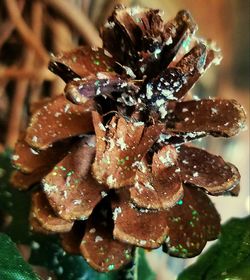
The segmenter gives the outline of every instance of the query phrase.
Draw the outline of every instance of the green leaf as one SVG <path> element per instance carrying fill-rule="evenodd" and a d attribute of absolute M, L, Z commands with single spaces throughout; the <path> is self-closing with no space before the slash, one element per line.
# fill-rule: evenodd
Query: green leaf
<path fill-rule="evenodd" d="M 141 280 L 152 280 L 156 279 L 156 275 L 155 274 L 151 269 L 148 264 L 145 256 L 145 252 L 144 249 L 140 248 L 136 248 L 135 252 L 135 256 L 134 267 L 132 273 L 132 277 L 131 275 L 127 275 L 131 277 L 126 279 Z"/>
<path fill-rule="evenodd" d="M 233 218 L 223 226 L 221 235 L 219 239 L 207 252 L 200 256 L 197 262 L 186 269 L 179 275 L 178 280 L 245 280 L 250 279 L 250 216 L 242 219 Z"/>
<path fill-rule="evenodd" d="M 9 280 L 39 280 L 38 276 L 33 272 L 31 268 L 23 259 L 19 253 L 15 245 L 7 235 L 0 233 L 0 249 L 1 247 L 0 254 L 0 279 Z"/>
<path fill-rule="evenodd" d="M 7 151 L 0 156 L 0 210 L 12 216 L 12 223 L 4 230 L 12 239 L 15 242 L 29 245 L 31 248 L 31 256 L 28 262 L 33 265 L 37 265 L 45 267 L 56 274 L 58 280 L 142 280 L 151 280 L 155 279 L 155 275 L 148 266 L 145 256 L 144 250 L 140 249 L 136 249 L 134 263 L 121 270 L 108 273 L 98 273 L 91 268 L 81 256 L 73 256 L 66 253 L 61 247 L 57 235 L 43 235 L 31 232 L 29 229 L 29 213 L 31 196 L 29 191 L 23 192 L 16 190 L 10 186 L 9 181 L 10 175 L 13 169 L 11 165 L 11 151 Z"/>
<path fill-rule="evenodd" d="M 11 163 L 11 151 L 7 150 L 2 154 L 0 156 L 0 210 L 2 213 L 6 213 L 11 216 L 12 223 L 5 229 L 5 233 L 11 237 L 14 242 L 21 243 L 28 243 L 30 239 L 29 232 L 29 227 L 28 220 L 30 205 L 30 192 L 22 192 L 10 187 L 9 181 L 11 173 L 13 170 Z"/>

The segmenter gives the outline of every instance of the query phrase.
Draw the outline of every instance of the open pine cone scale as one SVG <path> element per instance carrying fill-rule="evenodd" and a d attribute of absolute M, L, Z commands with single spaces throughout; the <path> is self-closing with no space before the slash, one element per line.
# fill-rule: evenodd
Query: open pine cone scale
<path fill-rule="evenodd" d="M 200 253 L 208 241 L 217 238 L 220 230 L 220 217 L 207 195 L 238 194 L 240 175 L 236 167 L 217 156 L 186 143 L 207 135 L 228 137 L 235 135 L 245 126 L 245 114 L 241 106 L 234 100 L 209 99 L 205 100 L 186 100 L 186 93 L 210 65 L 219 61 L 220 53 L 211 44 L 193 37 L 197 27 L 189 13 L 181 10 L 172 21 L 164 23 L 158 10 L 118 7 L 102 29 L 104 49 L 81 47 L 52 58 L 49 67 L 66 82 L 65 93 L 33 106 L 30 123 L 25 133 L 20 136 L 13 157 L 13 163 L 17 168 L 11 179 L 16 187 L 25 190 L 41 181 L 41 188 L 33 192 L 30 222 L 33 230 L 49 234 L 59 232 L 64 250 L 74 254 L 81 254 L 94 269 L 104 272 L 119 268 L 132 260 L 135 246 L 146 248 L 156 248 L 162 245 L 165 252 L 177 257 L 191 257 Z"/>

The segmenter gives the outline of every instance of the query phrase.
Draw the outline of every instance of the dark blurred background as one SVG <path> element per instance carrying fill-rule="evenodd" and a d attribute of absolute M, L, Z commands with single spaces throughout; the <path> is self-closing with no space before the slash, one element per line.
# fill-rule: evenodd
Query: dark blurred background
<path fill-rule="evenodd" d="M 121 3 L 127 6 L 138 5 L 160 9 L 164 11 L 164 19 L 170 19 L 181 9 L 189 9 L 199 26 L 198 36 L 213 39 L 222 50 L 223 59 L 220 65 L 209 69 L 192 91 L 200 97 L 218 97 L 238 100 L 244 107 L 249 117 L 250 41 L 250 0 L 154 0 L 120 1 L 94 0 L 11 0 L 0 0 L 0 151 L 8 147 L 12 148 L 16 142 L 19 130 L 26 126 L 29 112 L 28 108 L 31 103 L 43 97 L 59 94 L 63 91 L 64 83 L 58 78 L 47 70 L 50 53 L 69 50 L 80 44 L 88 44 L 101 46 L 101 40 L 97 31 L 110 14 L 116 4 Z M 250 197 L 249 192 L 249 132 L 246 131 L 231 139 L 213 139 L 209 137 L 198 144 L 204 146 L 213 153 L 222 155 L 225 159 L 235 164 L 239 169 L 242 175 L 241 192 L 238 198 L 218 198 L 214 200 L 224 222 L 231 217 L 239 217 L 249 214 Z M 151 265 L 158 274 L 158 280 L 175 279 L 177 273 L 191 262 L 170 258 L 159 251 L 148 254 Z"/>

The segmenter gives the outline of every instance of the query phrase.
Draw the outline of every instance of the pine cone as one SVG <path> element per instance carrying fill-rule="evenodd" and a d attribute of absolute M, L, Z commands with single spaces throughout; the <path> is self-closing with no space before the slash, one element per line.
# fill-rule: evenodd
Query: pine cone
<path fill-rule="evenodd" d="M 234 100 L 209 99 L 205 100 L 187 100 L 185 95 L 207 68 L 220 60 L 220 53 L 211 44 L 193 36 L 197 28 L 188 11 L 180 11 L 173 20 L 163 23 L 159 10 L 117 7 L 101 31 L 104 44 L 103 49 L 96 49 L 85 46 L 52 58 L 49 68 L 66 82 L 65 93 L 31 106 L 32 116 L 26 132 L 21 134 L 12 160 L 18 169 L 13 175 L 12 182 L 21 189 L 26 189 L 42 181 L 41 187 L 33 191 L 30 221 L 34 230 L 46 233 L 60 233 L 63 247 L 68 252 L 82 255 L 92 267 L 99 271 L 108 271 L 119 268 L 131 261 L 135 246 L 152 249 L 163 245 L 163 250 L 174 257 L 194 257 L 201 252 L 207 241 L 217 238 L 220 230 L 220 217 L 207 195 L 238 195 L 240 175 L 236 167 L 221 158 L 189 144 L 191 140 L 209 135 L 227 137 L 236 135 L 245 124 L 245 114 L 241 106 Z"/>

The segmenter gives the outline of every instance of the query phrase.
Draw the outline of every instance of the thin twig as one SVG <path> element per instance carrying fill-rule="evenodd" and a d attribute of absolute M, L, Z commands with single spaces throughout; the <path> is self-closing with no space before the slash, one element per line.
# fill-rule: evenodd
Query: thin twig
<path fill-rule="evenodd" d="M 4 23 L 1 23 L 0 30 L 0 35 L 1 33 L 0 40 L 0 48 L 2 47 L 4 43 L 5 43 L 12 33 L 15 28 L 15 26 L 12 21 L 11 21 L 8 17 Z M 22 12 L 24 7 L 24 0 L 20 1 L 18 1 L 18 5 L 20 12 Z"/>
<path fill-rule="evenodd" d="M 73 41 L 72 37 L 72 33 L 69 27 L 69 25 L 65 24 L 65 21 L 64 21 L 47 16 L 48 17 L 47 21 L 53 35 L 52 37 L 53 43 L 53 50 L 57 53 L 61 51 L 67 51 L 72 49 L 75 47 Z M 63 80 L 57 76 L 58 77 L 52 81 L 51 86 L 51 96 L 55 96 L 62 92 L 63 92 L 65 86 L 65 82 L 61 81 Z"/>
<path fill-rule="evenodd" d="M 37 74 L 35 79 L 25 79 L 16 81 L 16 91 L 14 97 L 12 101 L 12 105 L 10 114 L 10 118 L 8 127 L 8 131 L 6 139 L 6 145 L 12 148 L 17 140 L 18 136 L 21 126 L 23 111 L 24 104 L 26 96 L 28 91 L 28 87 L 31 86 L 31 94 L 40 95 L 41 87 L 43 79 L 42 80 L 41 74 L 43 70 L 43 66 L 40 61 L 35 60 L 35 49 L 27 50 L 26 53 L 23 67 L 29 71 Z M 32 27 L 31 32 L 36 34 L 37 43 L 40 41 L 43 27 L 42 23 L 43 17 L 43 10 L 42 3 L 38 2 L 33 2 L 31 9 L 31 21 Z M 33 95 L 30 99 L 35 98 Z"/>
<path fill-rule="evenodd" d="M 27 45 L 33 48 L 36 52 L 39 57 L 46 63 L 48 63 L 49 59 L 47 52 L 44 48 L 40 41 L 37 37 L 35 33 L 29 28 L 23 19 L 20 13 L 20 11 L 17 4 L 15 0 L 10 1 L 6 0 L 5 0 L 5 4 L 8 11 L 10 17 L 12 21 L 15 25 L 18 31 Z"/>
<path fill-rule="evenodd" d="M 53 52 L 56 54 L 63 51 L 69 51 L 76 47 L 76 44 L 73 42 L 72 31 L 69 26 L 66 22 L 60 19 L 51 16 L 47 14 L 45 17 L 47 25 L 51 31 L 52 35 L 52 40 Z M 79 38 L 79 35 L 76 37 Z"/>
<path fill-rule="evenodd" d="M 35 79 L 39 76 L 44 80 L 46 80 L 51 81 L 55 79 L 55 75 L 54 75 L 47 69 L 47 65 L 46 68 L 44 65 L 39 72 L 35 71 L 32 69 L 12 67 L 4 68 L 6 67 L 0 67 L 0 82 L 8 80 L 12 80 L 14 79 L 18 80 L 27 79 Z"/>
<path fill-rule="evenodd" d="M 99 27 L 104 23 L 111 14 L 114 8 L 117 4 L 121 2 L 122 1 L 116 0 L 112 0 L 114 1 L 105 1 L 103 5 L 102 11 L 98 16 L 96 20 L 96 26 Z"/>
<path fill-rule="evenodd" d="M 64 0 L 42 0 L 45 2 L 50 6 L 54 8 L 57 12 L 61 13 L 70 23 L 80 34 L 86 41 L 89 45 L 96 46 L 102 46 L 102 41 L 96 29 L 85 14 L 82 12 L 75 6 L 68 1 Z"/>
<path fill-rule="evenodd" d="M 115 0 L 109 1 L 111 0 L 107 0 L 103 2 L 103 6 L 101 12 L 100 10 L 98 16 L 94 18 L 95 25 L 99 28 L 100 27 L 101 27 L 112 13 L 116 5 L 117 6 L 119 4 L 129 7 L 131 1 L 129 0 Z M 96 8 L 95 10 L 97 10 Z"/>
<path fill-rule="evenodd" d="M 102 15 L 105 0 L 92 0 L 91 3 L 90 9 L 89 18 L 94 25 L 96 25 L 95 22 L 96 24 L 97 19 L 100 15 L 101 13 Z M 110 1 L 108 2 L 112 2 L 114 1 Z"/>
<path fill-rule="evenodd" d="M 15 27 L 13 23 L 12 22 L 8 20 L 9 21 L 4 22 L 0 27 L 0 35 L 1 33 L 0 40 L 0 49 L 9 37 L 13 31 Z"/>
<path fill-rule="evenodd" d="M 12 101 L 10 115 L 8 126 L 8 129 L 6 139 L 6 146 L 12 148 L 13 148 L 17 140 L 20 128 L 21 121 L 24 101 L 27 93 L 28 83 L 29 85 L 29 80 L 25 79 L 21 80 L 16 81 L 16 87 L 15 94 Z M 29 68 L 30 66 L 33 62 L 34 53 L 28 52 L 30 53 L 27 53 L 25 64 L 25 68 Z"/>
<path fill-rule="evenodd" d="M 86 15 L 90 15 L 89 14 L 90 5 L 93 0 L 85 0 L 80 2 L 82 2 L 82 10 Z"/>
<path fill-rule="evenodd" d="M 31 11 L 31 19 L 32 29 L 33 31 L 37 36 L 40 41 L 42 40 L 43 20 L 43 5 L 44 4 L 39 1 L 34 1 Z M 43 79 L 42 75 L 41 74 L 40 75 L 42 66 L 40 61 L 34 61 L 33 66 L 34 72 L 38 72 L 38 74 L 35 79 L 30 80 L 30 93 L 29 104 L 30 104 L 35 101 L 39 100 L 39 98 L 41 95 Z M 39 68 L 39 71 L 35 70 Z"/>

